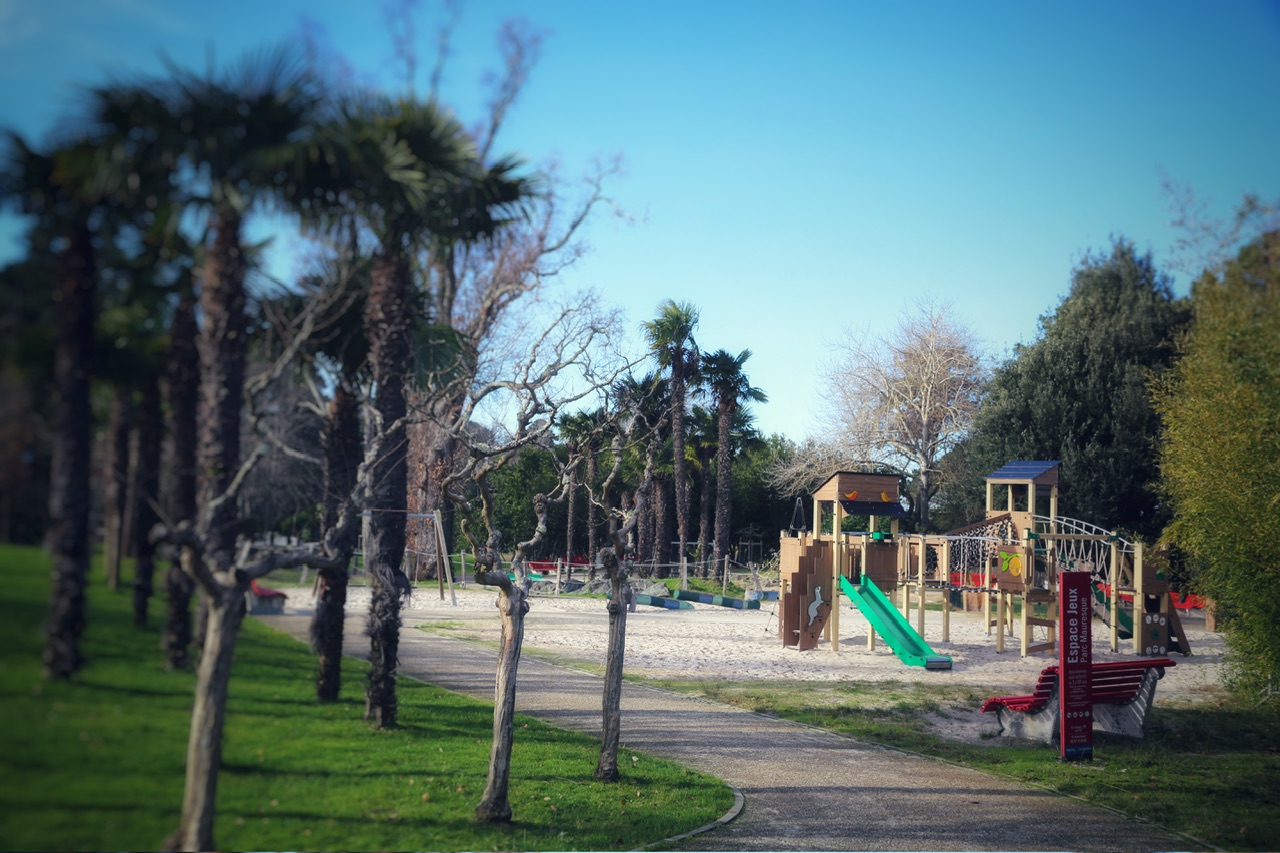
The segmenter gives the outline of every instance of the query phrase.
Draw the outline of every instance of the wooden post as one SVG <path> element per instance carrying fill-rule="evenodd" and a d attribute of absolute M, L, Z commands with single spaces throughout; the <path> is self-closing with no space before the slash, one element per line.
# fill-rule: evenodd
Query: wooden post
<path fill-rule="evenodd" d="M 1131 636 L 1134 655 L 1142 655 L 1144 650 L 1143 643 L 1144 630 L 1142 627 L 1145 610 L 1145 588 L 1143 566 L 1143 545 L 1140 541 L 1134 544 L 1134 587 L 1133 610 L 1131 620 L 1132 625 Z"/>
<path fill-rule="evenodd" d="M 942 642 L 949 642 L 950 591 L 950 540 L 944 538 L 942 542 L 942 549 L 940 557 L 942 566 L 945 567 L 945 580 L 943 588 Z"/>
<path fill-rule="evenodd" d="M 840 609 L 839 605 L 840 587 L 839 578 L 842 573 L 845 550 L 845 539 L 841 529 L 844 516 L 842 505 L 838 499 L 833 502 L 833 532 L 832 571 L 828 596 L 831 603 L 831 608 L 826 627 L 827 635 L 831 642 L 833 651 L 839 652 L 839 621 Z"/>
<path fill-rule="evenodd" d="M 918 579 L 919 589 L 918 603 L 917 610 L 917 632 L 923 639 L 924 633 L 925 621 L 926 587 L 924 577 L 924 565 L 922 560 L 920 566 Z"/>
<path fill-rule="evenodd" d="M 1001 590 L 997 590 L 995 594 L 997 598 L 996 647 L 998 653 L 1004 653 L 1004 630 L 1003 630 L 1005 614 L 1005 593 Z M 990 626 L 988 630 L 990 633 Z"/>
<path fill-rule="evenodd" d="M 1110 588 L 1109 604 L 1110 614 L 1110 627 L 1109 646 L 1111 651 L 1115 652 L 1119 650 L 1118 618 L 1119 612 L 1119 600 L 1120 554 L 1118 541 L 1113 540 L 1111 544 L 1111 565 L 1108 577 Z"/>

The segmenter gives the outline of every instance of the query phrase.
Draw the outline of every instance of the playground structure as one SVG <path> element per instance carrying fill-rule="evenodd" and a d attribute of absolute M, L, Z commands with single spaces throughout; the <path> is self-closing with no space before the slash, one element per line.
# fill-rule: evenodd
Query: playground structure
<path fill-rule="evenodd" d="M 1086 522 L 1058 516 L 1060 462 L 1014 460 L 986 477 L 986 514 L 982 520 L 943 534 L 900 534 L 899 519 L 907 513 L 899 503 L 898 476 L 838 471 L 813 493 L 813 531 L 782 531 L 779 554 L 781 581 L 779 635 L 784 645 L 807 651 L 826 641 L 839 650 L 839 607 L 833 607 L 842 591 L 869 618 L 868 649 L 874 649 L 877 633 L 907 664 L 947 669 L 924 641 L 926 602 L 930 597 L 941 599 L 941 641 L 948 642 L 950 613 L 956 593 L 967 610 L 980 610 L 999 651 L 1004 652 L 1007 637 L 1018 637 L 1021 655 L 1056 651 L 1057 576 L 1060 570 L 1090 571 L 1094 611 L 1110 628 L 1110 650 L 1119 652 L 1121 640 L 1131 640 L 1134 654 L 1158 658 L 1173 650 L 1187 656 L 1191 651 L 1174 605 L 1165 565 L 1145 554 L 1143 545 Z M 841 531 L 845 516 L 868 516 L 868 530 L 856 532 Z M 898 609 L 879 606 L 864 587 L 873 585 L 886 601 L 898 596 Z M 876 529 L 882 518 L 890 519 L 888 533 Z M 831 518 L 831 532 L 822 533 L 824 516 Z M 916 627 L 907 622 L 914 606 Z"/>

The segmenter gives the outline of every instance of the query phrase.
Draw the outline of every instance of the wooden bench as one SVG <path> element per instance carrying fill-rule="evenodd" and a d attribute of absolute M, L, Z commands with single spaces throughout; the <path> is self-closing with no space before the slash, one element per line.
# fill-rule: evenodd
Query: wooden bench
<path fill-rule="evenodd" d="M 249 614 L 277 614 L 283 612 L 287 596 L 284 592 L 259 585 L 257 581 L 250 581 L 250 588 L 246 595 Z"/>
<path fill-rule="evenodd" d="M 1163 677 L 1165 668 L 1176 665 L 1175 661 L 1165 658 L 1137 658 L 1130 660 L 1096 663 L 1092 665 L 1090 682 L 1094 730 L 1141 738 L 1145 732 L 1145 720 L 1154 699 L 1156 682 Z M 1043 669 L 1032 694 L 989 698 L 981 707 L 982 712 L 996 712 L 1001 735 L 1053 742 L 1059 738 L 1059 668 L 1055 665 Z"/>

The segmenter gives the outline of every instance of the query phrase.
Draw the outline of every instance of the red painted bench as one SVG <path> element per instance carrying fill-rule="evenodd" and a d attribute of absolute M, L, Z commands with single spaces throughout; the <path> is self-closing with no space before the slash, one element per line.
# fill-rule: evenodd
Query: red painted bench
<path fill-rule="evenodd" d="M 283 613 L 287 595 L 281 591 L 262 586 L 255 580 L 251 580 L 250 589 L 247 595 L 249 613 L 253 614 L 274 613 Z"/>
<path fill-rule="evenodd" d="M 1163 676 L 1165 668 L 1176 665 L 1175 661 L 1165 658 L 1137 658 L 1129 660 L 1094 663 L 1091 668 L 1093 729 L 1138 738 L 1144 737 L 1146 717 L 1153 701 L 1156 683 Z M 1032 694 L 989 698 L 983 704 L 980 711 L 996 713 L 1002 735 L 1029 738 L 1051 742 L 1059 738 L 1058 665 L 1043 669 Z"/>

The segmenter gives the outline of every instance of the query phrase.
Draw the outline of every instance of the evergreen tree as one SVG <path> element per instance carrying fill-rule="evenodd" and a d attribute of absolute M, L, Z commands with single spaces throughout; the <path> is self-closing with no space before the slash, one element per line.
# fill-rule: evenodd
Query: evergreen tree
<path fill-rule="evenodd" d="M 1139 257 L 1131 243 L 1117 239 L 1108 255 L 1089 255 L 1073 273 L 1070 293 L 1053 312 L 1041 318 L 1039 339 L 1016 349 L 1014 356 L 995 371 L 965 450 L 968 459 L 962 487 L 974 493 L 984 488 L 982 478 L 1012 459 L 1062 461 L 1061 513 L 1108 528 L 1126 530 L 1148 538 L 1157 537 L 1167 519 L 1157 495 L 1156 439 L 1160 425 L 1147 391 L 1149 379 L 1167 369 L 1174 357 L 1174 340 L 1189 318 L 1185 302 L 1174 298 L 1168 278 L 1157 270 L 1149 254 Z"/>

